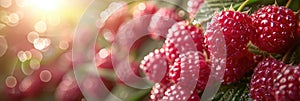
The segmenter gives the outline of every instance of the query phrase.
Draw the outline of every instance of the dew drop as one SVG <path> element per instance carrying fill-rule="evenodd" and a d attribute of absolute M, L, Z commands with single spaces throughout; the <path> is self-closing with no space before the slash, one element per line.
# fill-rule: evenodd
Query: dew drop
<path fill-rule="evenodd" d="M 13 76 L 9 76 L 7 77 L 5 82 L 7 87 L 12 88 L 14 88 L 17 84 L 17 79 Z"/>
<path fill-rule="evenodd" d="M 40 73 L 40 77 L 41 81 L 45 82 L 49 82 L 51 80 L 52 76 L 51 72 L 48 70 L 44 70 Z"/>
<path fill-rule="evenodd" d="M 6 52 L 8 48 L 7 41 L 4 36 L 1 36 L 0 34 L 0 57 L 2 57 Z"/>
<path fill-rule="evenodd" d="M 37 22 L 34 26 L 35 31 L 39 32 L 40 33 L 44 33 L 47 29 L 47 25 L 44 21 L 41 21 Z"/>

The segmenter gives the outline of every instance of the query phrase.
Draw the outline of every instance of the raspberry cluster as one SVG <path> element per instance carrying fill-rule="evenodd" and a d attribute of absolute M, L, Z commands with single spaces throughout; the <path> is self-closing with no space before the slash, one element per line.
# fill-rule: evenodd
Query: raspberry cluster
<path fill-rule="evenodd" d="M 208 79 L 219 80 L 225 85 L 238 82 L 248 74 L 252 74 L 250 84 L 250 95 L 254 100 L 263 101 L 271 101 L 276 100 L 280 101 L 291 100 L 298 100 L 300 95 L 299 90 L 299 66 L 295 66 L 281 62 L 277 59 L 273 58 L 271 54 L 282 54 L 286 53 L 295 46 L 297 38 L 297 20 L 293 11 L 285 7 L 273 5 L 263 7 L 250 15 L 246 13 L 232 10 L 228 10 L 217 12 L 212 19 L 212 22 L 207 25 L 206 32 L 198 25 L 194 25 L 187 21 L 179 21 L 173 24 L 168 30 L 163 47 L 148 54 L 141 63 L 140 67 L 146 75 L 149 80 L 155 83 L 151 92 L 150 99 L 154 101 L 165 100 L 172 100 L 176 99 L 180 100 L 197 101 L 201 100 L 198 94 L 204 90 L 207 85 Z M 255 45 L 259 50 L 269 54 L 269 55 L 253 53 L 249 49 L 249 45 Z M 193 9 L 197 9 L 200 4 L 190 5 L 189 11 L 192 15 Z M 196 80 L 192 89 L 186 90 L 193 84 L 193 80 Z M 158 71 L 166 71 L 161 74 Z M 184 81 L 189 78 L 191 81 Z M 189 3 L 196 1 L 190 0 Z"/>

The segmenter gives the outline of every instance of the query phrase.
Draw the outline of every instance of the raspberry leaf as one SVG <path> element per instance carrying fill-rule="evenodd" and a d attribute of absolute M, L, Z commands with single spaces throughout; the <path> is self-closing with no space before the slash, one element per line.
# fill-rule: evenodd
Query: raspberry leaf
<path fill-rule="evenodd" d="M 248 101 L 250 99 L 249 92 L 249 87 L 250 89 L 249 82 L 250 78 L 244 78 L 246 79 L 239 81 L 241 82 L 236 83 L 233 83 L 229 85 L 222 85 L 219 89 L 219 90 L 216 94 L 212 100 L 213 101 L 226 101 L 233 100 L 233 101 L 237 100 L 242 101 Z"/>
<path fill-rule="evenodd" d="M 239 4 L 239 5 L 245 0 L 206 0 L 202 5 L 199 10 L 197 14 L 196 15 L 195 20 L 196 22 L 201 24 L 203 28 L 206 28 L 206 23 L 210 21 L 213 16 L 215 12 L 215 11 L 219 11 L 223 9 L 225 8 L 223 7 L 227 7 L 227 8 L 232 4 Z"/>

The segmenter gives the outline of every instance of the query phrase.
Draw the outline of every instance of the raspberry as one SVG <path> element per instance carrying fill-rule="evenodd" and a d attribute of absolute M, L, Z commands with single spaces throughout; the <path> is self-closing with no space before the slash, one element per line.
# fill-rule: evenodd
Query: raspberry
<path fill-rule="evenodd" d="M 166 90 L 170 85 L 171 84 L 167 84 L 155 83 L 155 84 L 152 88 L 150 97 L 150 101 L 158 101 L 162 99 Z"/>
<path fill-rule="evenodd" d="M 161 8 L 153 15 L 150 22 L 149 27 L 150 36 L 154 39 L 160 39 L 161 37 L 165 38 L 169 28 L 172 27 L 173 24 L 179 21 L 183 20 L 183 18 L 177 14 L 176 10 L 175 9 L 165 8 Z"/>
<path fill-rule="evenodd" d="M 200 60 L 197 64 L 199 67 L 199 74 L 197 84 L 197 89 L 200 90 L 204 90 L 206 84 L 208 80 L 208 76 L 210 73 L 210 69 L 203 56 L 203 55 L 200 54 L 200 52 L 196 52 L 196 55 L 190 54 L 186 54 L 192 57 L 196 57 L 194 60 L 191 61 L 197 61 L 195 59 L 197 58 L 201 59 Z M 181 74 L 180 76 L 182 66 L 181 62 L 181 58 L 180 57 L 176 59 L 175 60 L 174 64 L 170 66 L 169 76 L 170 80 L 176 83 L 179 81 Z M 185 62 L 184 60 L 183 62 Z"/>
<path fill-rule="evenodd" d="M 251 40 L 253 44 L 260 48 L 262 50 L 272 53 L 279 53 L 279 54 L 283 53 L 291 47 L 295 40 L 296 23 L 296 19 L 295 15 L 292 10 L 289 9 L 282 6 L 281 7 L 275 6 L 266 6 L 261 8 L 257 11 L 251 15 L 252 21 L 252 23 L 256 30 L 256 34 L 251 34 L 253 35 Z"/>
<path fill-rule="evenodd" d="M 187 7 L 188 5 L 187 11 L 189 12 L 190 16 L 190 18 L 195 18 L 193 17 L 197 14 L 198 10 L 200 7 L 204 2 L 204 0 L 189 0 L 187 3 Z"/>
<path fill-rule="evenodd" d="M 136 8 L 133 13 L 134 18 L 135 17 L 138 17 L 148 15 L 154 14 L 157 10 L 156 6 L 149 2 L 142 2 L 144 3 L 139 3 L 136 7 Z"/>
<path fill-rule="evenodd" d="M 296 66 L 286 65 L 285 68 L 282 68 L 279 74 L 279 75 L 276 76 L 274 82 L 273 93 L 277 101 L 295 101 L 300 99 L 300 86 L 299 88 L 300 82 L 300 66 Z"/>
<path fill-rule="evenodd" d="M 208 68 L 203 68 L 206 64 L 203 60 L 203 58 L 198 51 L 190 51 L 179 55 L 180 61 L 180 77 L 178 78 L 177 82 L 173 83 L 170 87 L 168 87 L 163 98 L 163 100 L 167 100 L 168 101 L 172 100 L 185 101 L 196 101 L 200 99 L 198 95 L 198 90 L 203 89 L 200 87 L 203 87 L 204 88 L 207 82 L 208 78 L 207 71 L 207 74 L 202 72 Z M 206 75 L 202 77 L 198 75 Z M 201 74 L 199 73 L 203 73 L 204 74 Z M 175 73 L 178 74 L 179 74 L 179 73 Z"/>
<path fill-rule="evenodd" d="M 204 43 L 204 37 L 202 33 L 202 29 L 192 25 L 187 25 L 185 21 L 180 21 L 182 22 L 175 23 L 169 30 L 166 41 L 165 40 L 166 55 L 168 59 L 172 64 L 177 57 L 178 59 L 179 54 L 182 53 L 189 51 L 194 51 L 193 48 L 197 49 L 198 51 L 208 53 L 207 47 Z M 191 40 L 188 38 L 192 38 Z M 192 40 L 194 41 L 191 41 Z"/>
<path fill-rule="evenodd" d="M 145 59 L 141 61 L 140 67 L 144 72 L 147 78 L 152 81 L 157 83 L 159 82 L 163 82 L 161 83 L 166 84 L 168 82 L 167 77 L 167 71 L 169 71 L 164 49 L 157 49 L 150 53 L 148 55 L 143 58 Z"/>
<path fill-rule="evenodd" d="M 58 86 L 55 93 L 56 101 L 81 101 L 83 97 L 83 96 L 78 85 L 77 86 L 77 82 L 76 82 L 74 74 L 70 73 L 71 74 L 66 74 L 63 78 L 63 79 L 59 85 Z"/>
<path fill-rule="evenodd" d="M 185 90 L 185 87 L 184 86 L 180 86 L 180 85 L 175 84 L 166 89 L 165 94 L 165 96 L 163 96 L 163 101 L 200 101 L 200 97 L 199 97 L 197 92 L 195 91 L 193 91 Z"/>
<path fill-rule="evenodd" d="M 249 36 L 254 33 L 253 27 L 251 25 L 251 18 L 246 14 L 239 12 L 232 11 L 224 11 L 217 13 L 213 19 L 213 22 L 209 24 L 205 36 L 206 40 L 205 41 L 211 54 L 212 68 L 214 74 L 212 74 L 218 78 L 221 77 L 220 73 L 225 69 L 225 72 L 222 81 L 223 83 L 228 84 L 237 81 L 245 75 L 253 66 L 252 64 L 253 60 L 248 58 L 249 53 L 247 49 L 247 45 L 249 41 Z M 222 68 L 221 64 L 225 64 L 227 68 Z M 223 54 L 226 52 L 228 54 Z M 226 60 L 226 64 L 225 63 Z"/>
<path fill-rule="evenodd" d="M 251 79 L 250 86 L 250 93 L 251 97 L 255 100 L 272 101 L 276 100 L 275 99 L 273 95 L 271 94 L 273 86 L 273 82 L 276 76 L 277 75 L 278 75 L 280 70 L 283 68 L 284 68 L 284 63 L 278 61 L 272 58 L 266 58 L 258 64 L 256 68 L 255 67 L 254 72 Z"/>
<path fill-rule="evenodd" d="M 113 35 L 113 38 L 117 32 L 119 28 L 122 24 L 123 23 L 130 17 L 130 14 L 128 10 L 128 6 L 127 6 L 126 2 L 114 2 L 110 4 L 109 7 L 102 12 L 101 11 L 100 18 L 100 19 L 104 21 L 99 21 L 100 25 L 102 25 L 98 27 L 101 27 L 99 33 L 109 33 Z M 115 39 L 110 39 L 112 40 L 108 40 L 108 41 L 112 41 Z"/>

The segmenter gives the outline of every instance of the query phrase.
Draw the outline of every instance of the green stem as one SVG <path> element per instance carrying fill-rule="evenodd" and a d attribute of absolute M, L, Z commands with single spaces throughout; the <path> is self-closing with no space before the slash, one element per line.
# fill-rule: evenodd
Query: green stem
<path fill-rule="evenodd" d="M 288 2 L 287 2 L 285 7 L 286 7 L 287 9 L 293 0 L 288 0 Z"/>
<path fill-rule="evenodd" d="M 252 0 L 247 0 L 242 3 L 244 4 L 240 4 L 242 5 L 238 8 L 237 12 L 238 10 L 239 12 L 247 5 L 249 1 L 250 1 Z"/>

